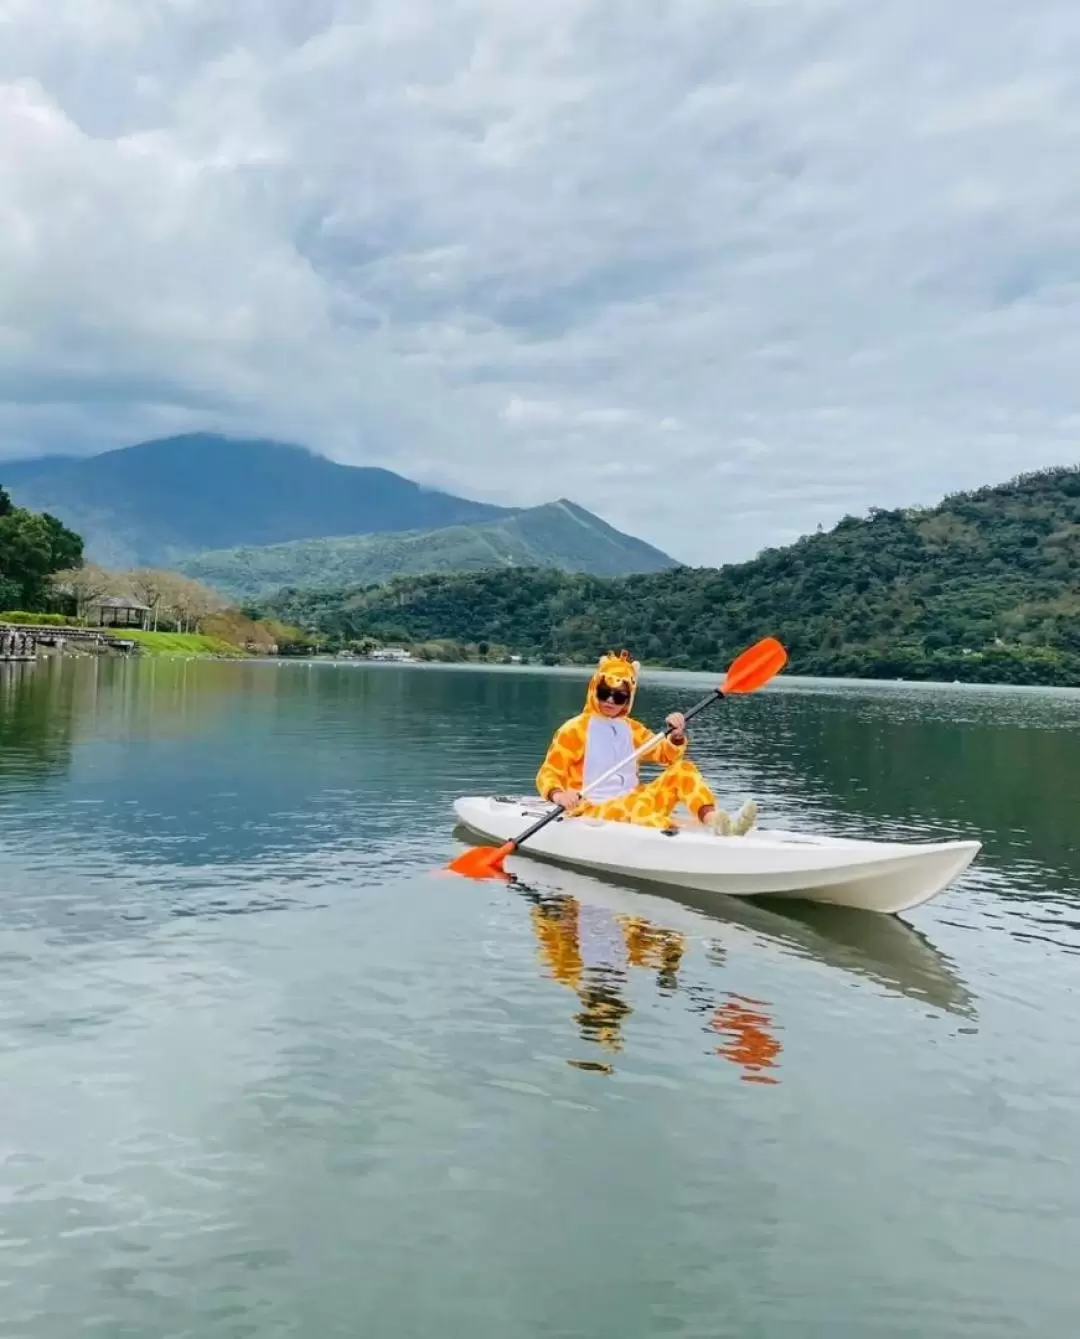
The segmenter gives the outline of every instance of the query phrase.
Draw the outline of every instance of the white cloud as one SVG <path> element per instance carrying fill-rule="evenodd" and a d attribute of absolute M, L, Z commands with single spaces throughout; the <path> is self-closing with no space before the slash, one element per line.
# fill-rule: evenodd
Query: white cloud
<path fill-rule="evenodd" d="M 586 409 L 579 412 L 576 420 L 583 425 L 615 428 L 646 422 L 645 417 L 633 410 L 622 408 L 611 407 L 607 408 Z"/>
<path fill-rule="evenodd" d="M 0 0 L 0 450 L 97 449 L 188 426 L 269 432 L 479 495 L 530 502 L 563 493 L 692 562 L 733 558 L 868 505 L 934 500 L 941 492 L 1075 457 L 1080 290 L 1077 260 L 1080 10 L 1068 0 L 942 6 L 930 0 L 820 3 L 688 0 L 624 10 L 585 0 L 525 6 L 494 0 L 239 0 L 228 8 L 207 0 L 60 0 L 50 5 Z"/>
<path fill-rule="evenodd" d="M 557 403 L 540 400 L 528 400 L 514 395 L 507 403 L 501 412 L 503 419 L 509 423 L 520 425 L 556 424 L 564 422 L 566 418 L 565 410 Z"/>

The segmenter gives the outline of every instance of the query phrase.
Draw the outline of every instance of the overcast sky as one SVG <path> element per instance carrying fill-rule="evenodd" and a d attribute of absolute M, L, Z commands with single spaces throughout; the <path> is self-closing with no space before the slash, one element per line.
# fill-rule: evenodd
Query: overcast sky
<path fill-rule="evenodd" d="M 528 504 L 564 494 L 690 563 L 737 559 L 868 506 L 933 502 L 943 493 L 1080 456 L 1080 9 L 1072 0 L 366 0 L 0 0 L 0 455 L 99 450 L 182 429 L 264 433 L 494 501 Z"/>

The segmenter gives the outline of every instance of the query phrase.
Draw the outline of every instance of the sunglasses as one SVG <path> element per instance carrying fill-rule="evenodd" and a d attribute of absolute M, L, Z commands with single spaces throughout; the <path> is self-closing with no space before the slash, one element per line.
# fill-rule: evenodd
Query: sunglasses
<path fill-rule="evenodd" d="M 596 695 L 599 701 L 603 702 L 610 701 L 617 705 L 622 705 L 629 702 L 631 694 L 627 688 L 620 686 L 613 687 L 602 681 L 596 689 Z"/>

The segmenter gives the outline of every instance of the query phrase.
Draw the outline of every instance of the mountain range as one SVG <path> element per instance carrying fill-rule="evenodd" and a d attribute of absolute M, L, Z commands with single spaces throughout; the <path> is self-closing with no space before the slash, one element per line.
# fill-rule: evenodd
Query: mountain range
<path fill-rule="evenodd" d="M 477 566 L 538 565 L 610 575 L 674 567 L 674 560 L 567 501 L 524 510 L 473 501 L 419 485 L 386 469 L 339 464 L 299 446 L 270 440 L 229 438 L 213 434 L 188 434 L 149 441 L 88 457 L 54 456 L 0 463 L 0 482 L 19 506 L 52 514 L 83 536 L 87 558 L 109 567 L 155 566 L 215 577 L 227 593 L 246 594 L 285 584 L 368 581 L 421 571 L 474 570 Z"/>
<path fill-rule="evenodd" d="M 340 644 L 368 637 L 418 645 L 440 642 L 505 648 L 532 658 L 590 663 L 606 648 L 625 646 L 647 663 L 719 671 L 741 648 L 770 633 L 787 645 L 793 674 L 1080 685 L 1080 468 L 1060 468 L 1029 474 L 999 485 L 948 496 L 936 508 L 872 509 L 867 517 L 846 517 L 831 529 L 721 569 L 688 568 L 610 579 L 562 571 L 486 572 L 404 578 L 377 589 L 282 593 L 266 606 L 277 616 Z"/>

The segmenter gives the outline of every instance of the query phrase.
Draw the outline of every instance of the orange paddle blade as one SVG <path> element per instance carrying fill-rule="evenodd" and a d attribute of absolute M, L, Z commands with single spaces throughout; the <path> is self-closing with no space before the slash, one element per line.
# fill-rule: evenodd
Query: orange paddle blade
<path fill-rule="evenodd" d="M 753 692 L 761 687 L 782 669 L 788 658 L 785 648 L 774 638 L 768 637 L 763 639 L 739 655 L 730 665 L 720 690 L 723 695 Z"/>
<path fill-rule="evenodd" d="M 515 850 L 514 842 L 509 842 L 498 848 L 492 847 L 474 847 L 465 851 L 447 866 L 450 871 L 474 878 L 506 877 L 502 861 Z"/>

